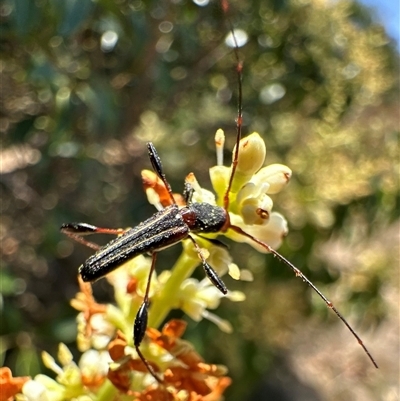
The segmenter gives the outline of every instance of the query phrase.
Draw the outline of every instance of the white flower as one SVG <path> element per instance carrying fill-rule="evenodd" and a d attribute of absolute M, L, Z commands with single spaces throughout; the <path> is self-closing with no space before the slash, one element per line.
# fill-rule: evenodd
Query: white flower
<path fill-rule="evenodd" d="M 292 172 L 288 167 L 281 164 L 273 164 L 262 168 L 266 152 L 264 141 L 256 132 L 240 140 L 240 148 L 238 162 L 235 174 L 229 194 L 229 214 L 231 226 L 238 227 L 251 236 L 275 249 L 281 245 L 283 238 L 288 232 L 287 222 L 281 214 L 272 211 L 273 207 L 273 201 L 269 195 L 276 194 L 284 188 L 290 179 Z M 231 174 L 231 169 L 218 164 L 210 169 L 210 176 L 213 187 L 218 196 L 217 205 L 224 205 L 224 198 Z M 229 229 L 223 234 L 237 242 L 246 242 L 261 252 L 268 252 L 267 247 L 264 247 L 248 237 Z M 223 133 L 219 130 L 216 138 L 217 146 L 217 153 L 221 154 L 220 138 Z"/>
<path fill-rule="evenodd" d="M 27 382 L 23 385 L 22 392 L 24 398 L 18 396 L 18 400 L 31 401 L 59 401 L 64 400 L 64 387 L 56 382 L 56 381 L 44 375 L 40 374 L 33 379 Z"/>
<path fill-rule="evenodd" d="M 223 331 L 228 333 L 232 332 L 232 327 L 229 322 L 206 310 L 209 309 L 215 309 L 220 305 L 220 300 L 223 296 L 221 292 L 207 279 L 200 281 L 190 278 L 183 282 L 180 288 L 179 296 L 178 300 L 179 306 L 183 311 L 195 321 L 199 321 L 205 318 L 213 322 Z M 244 293 L 242 298 L 244 300 Z M 229 297 L 229 292 L 227 296 Z"/>
<path fill-rule="evenodd" d="M 82 354 L 81 358 L 79 362 L 79 367 L 81 371 L 82 375 L 85 379 L 85 381 L 93 381 L 100 377 L 104 377 L 108 374 L 109 365 L 112 361 L 108 351 L 99 351 L 91 349 Z"/>
<path fill-rule="evenodd" d="M 272 212 L 267 222 L 262 225 L 246 225 L 240 217 L 236 215 L 230 214 L 232 225 L 240 227 L 248 234 L 267 244 L 274 249 L 278 249 L 288 232 L 287 221 L 282 215 L 276 212 Z M 237 242 L 246 242 L 260 252 L 264 253 L 268 253 L 268 250 L 255 242 L 250 238 L 237 233 L 232 230 L 228 230 L 226 236 Z"/>

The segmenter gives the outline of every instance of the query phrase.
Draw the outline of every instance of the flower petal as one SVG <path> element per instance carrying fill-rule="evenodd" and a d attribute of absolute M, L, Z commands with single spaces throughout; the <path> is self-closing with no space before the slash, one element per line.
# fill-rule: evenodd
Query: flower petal
<path fill-rule="evenodd" d="M 276 212 L 272 212 L 269 219 L 265 225 L 245 225 L 240 217 L 231 213 L 230 216 L 232 225 L 240 227 L 248 234 L 267 244 L 272 248 L 277 249 L 281 244 L 284 236 L 287 235 L 288 229 L 286 219 L 280 214 Z M 249 244 L 260 252 L 264 253 L 268 253 L 267 249 L 250 238 L 237 233 L 232 230 L 228 230 L 227 235 L 228 237 L 237 242 L 245 242 Z"/>
<path fill-rule="evenodd" d="M 271 165 L 264 167 L 259 171 L 254 176 L 251 181 L 257 185 L 259 185 L 266 182 L 270 185 L 267 191 L 268 194 L 274 194 L 280 192 L 283 188 L 289 181 L 291 177 L 292 173 L 291 169 L 285 165 L 279 164 L 271 164 Z"/>

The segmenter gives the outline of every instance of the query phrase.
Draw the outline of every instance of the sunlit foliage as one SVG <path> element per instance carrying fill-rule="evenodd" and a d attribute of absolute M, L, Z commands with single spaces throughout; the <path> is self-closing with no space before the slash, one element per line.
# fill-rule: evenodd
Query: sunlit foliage
<path fill-rule="evenodd" d="M 4 362 L 22 376 L 40 371 L 37 349 L 53 350 L 58 342 L 73 343 L 75 336 L 74 315 L 67 303 L 76 291 L 76 269 L 90 253 L 62 237 L 58 230 L 62 222 L 85 221 L 101 226 L 118 227 L 133 226 L 153 213 L 141 188 L 139 172 L 150 167 L 146 153 L 145 141 L 155 142 L 174 190 L 181 191 L 186 173 L 194 171 L 203 188 L 209 186 L 208 169 L 213 163 L 213 136 L 217 128 L 225 129 L 229 149 L 234 144 L 237 86 L 232 51 L 223 44 L 228 30 L 218 4 L 175 0 L 171 1 L 7 0 L 0 6 L 2 27 L 0 73 L 1 186 L 2 318 L 1 330 Z M 388 337 L 395 329 L 398 253 L 398 97 L 398 54 L 381 26 L 374 23 L 370 13 L 352 1 L 299 0 L 277 1 L 232 1 L 230 16 L 235 27 L 245 30 L 250 40 L 239 52 L 244 62 L 244 113 L 245 133 L 259 132 L 267 143 L 267 164 L 282 163 L 293 169 L 291 185 L 275 201 L 289 222 L 289 234 L 280 250 L 330 296 L 352 323 L 371 335 L 363 335 L 384 366 L 387 383 L 396 383 L 396 339 Z M 334 326 L 323 304 L 308 297 L 308 290 L 270 257 L 252 252 L 247 245 L 235 245 L 231 251 L 238 266 L 251 269 L 257 281 L 240 286 L 248 301 L 220 311 L 237 331 L 228 338 L 206 324 L 189 324 L 187 334 L 201 355 L 209 355 L 228 366 L 234 381 L 231 399 L 242 400 L 259 377 L 277 366 L 278 354 L 283 356 L 297 376 L 317 389 L 327 399 L 375 399 L 393 389 L 379 377 L 372 378 L 368 390 L 359 379 L 370 367 L 355 343 L 340 326 Z M 356 378 L 346 364 L 350 354 L 360 370 Z M 340 386 L 329 387 L 329 379 L 338 374 L 346 375 Z M 107 287 L 100 282 L 96 289 L 106 297 Z M 328 371 L 326 381 L 316 377 L 324 368 Z M 175 254 L 167 252 L 161 270 Z M 227 283 L 231 289 L 240 289 L 236 283 Z"/>

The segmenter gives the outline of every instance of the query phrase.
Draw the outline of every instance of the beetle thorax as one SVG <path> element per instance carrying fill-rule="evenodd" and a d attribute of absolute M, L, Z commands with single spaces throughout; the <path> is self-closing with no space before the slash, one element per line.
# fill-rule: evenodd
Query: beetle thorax
<path fill-rule="evenodd" d="M 197 232 L 212 233 L 216 232 L 221 231 L 226 224 L 228 219 L 226 211 L 221 207 L 213 205 L 206 203 L 193 203 L 181 210 L 182 216 L 186 223 L 189 227 L 192 232 Z"/>

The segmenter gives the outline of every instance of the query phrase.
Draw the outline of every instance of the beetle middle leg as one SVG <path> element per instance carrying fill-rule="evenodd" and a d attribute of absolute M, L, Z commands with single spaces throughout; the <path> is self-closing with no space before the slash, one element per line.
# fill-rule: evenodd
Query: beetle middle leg
<path fill-rule="evenodd" d="M 199 246 L 195 240 L 190 234 L 188 237 L 192 242 L 195 247 L 197 252 L 199 256 L 202 261 L 203 268 L 205 272 L 205 273 L 214 286 L 218 289 L 225 295 L 226 295 L 228 291 L 226 286 L 215 270 L 212 268 L 203 255 Z"/>
<path fill-rule="evenodd" d="M 154 369 L 146 359 L 140 350 L 140 346 L 142 342 L 146 332 L 148 319 L 149 295 L 151 280 L 153 273 L 155 269 L 156 257 L 157 253 L 153 251 L 152 256 L 152 260 L 147 282 L 144 298 L 142 303 L 138 311 L 135 319 L 133 331 L 134 343 L 135 348 L 140 358 L 150 373 L 159 383 L 163 382 L 161 378 L 157 375 Z"/>

